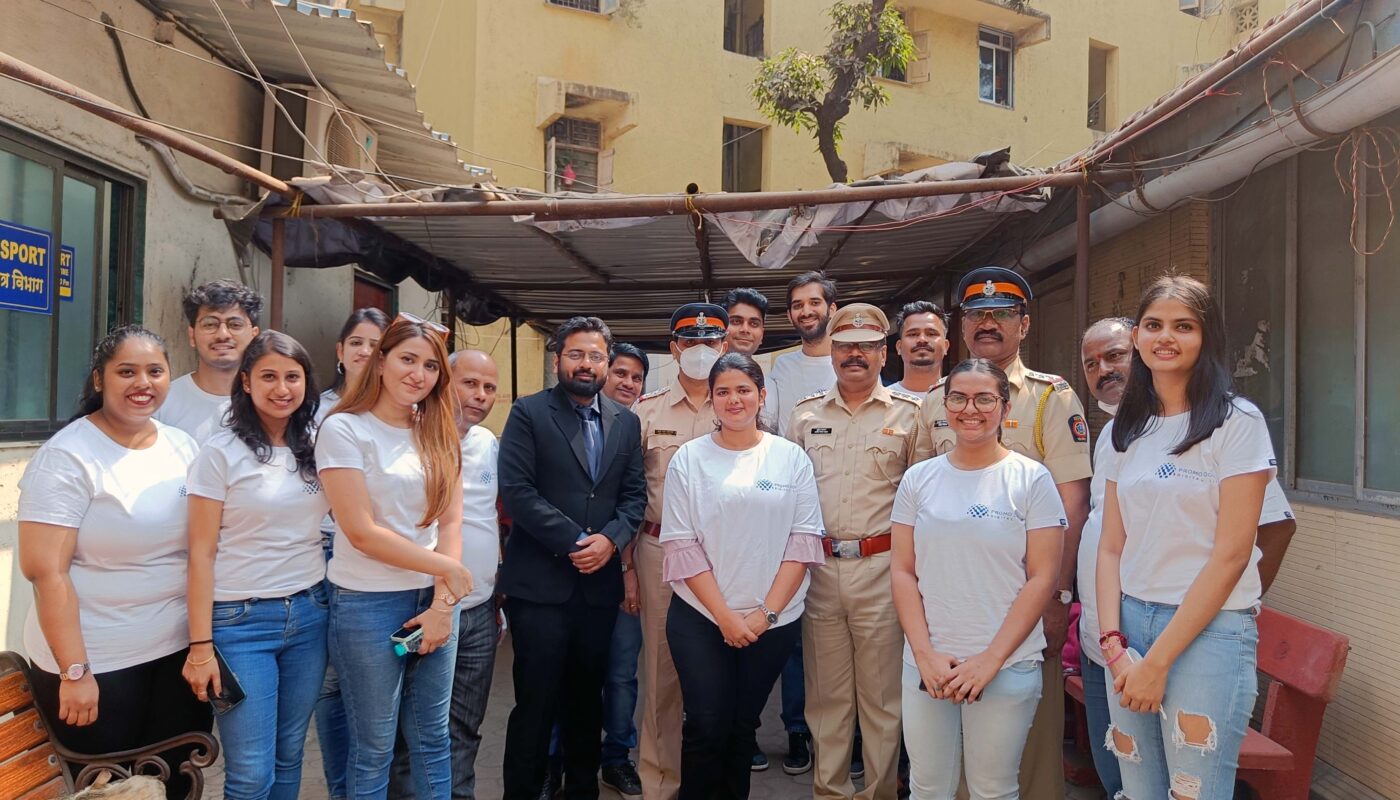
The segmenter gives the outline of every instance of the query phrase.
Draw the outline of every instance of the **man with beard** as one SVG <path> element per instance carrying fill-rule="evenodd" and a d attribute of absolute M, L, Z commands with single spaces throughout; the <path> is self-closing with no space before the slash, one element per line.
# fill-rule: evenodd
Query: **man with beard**
<path fill-rule="evenodd" d="M 972 356 L 990 360 L 1007 373 L 1011 386 L 1011 403 L 1001 431 L 1005 447 L 1044 464 L 1055 480 L 1068 520 L 1056 590 L 1043 615 L 1046 640 L 1042 694 L 1022 758 L 1020 782 L 1022 800 L 1064 800 L 1062 749 L 1064 715 L 1063 682 L 1060 654 L 1066 636 L 1068 612 L 1076 570 L 1080 532 L 1088 513 L 1089 478 L 1092 474 L 1088 430 L 1080 400 L 1063 378 L 1026 369 L 1018 353 L 1031 324 L 1026 308 L 1033 294 L 1023 277 L 1009 269 L 989 265 L 969 272 L 959 284 L 964 342 Z M 935 395 L 921 407 L 916 461 L 949 451 L 954 444 L 942 398 Z"/>
<path fill-rule="evenodd" d="M 1111 442 L 1112 420 L 1100 432 L 1094 448 L 1094 475 L 1090 485 L 1090 513 L 1083 528 L 1078 557 L 1078 585 L 1081 613 L 1079 624 L 1080 661 L 1090 742 L 1104 742 L 1109 725 L 1108 697 L 1097 610 L 1096 579 L 1097 552 L 1101 535 L 1106 467 L 1116 455 Z M 1082 364 L 1088 388 L 1100 408 L 1111 416 L 1116 413 L 1131 367 L 1133 319 L 1118 317 L 1101 319 L 1086 330 L 1082 343 Z M 1259 564 L 1263 592 L 1267 591 L 1277 573 L 1296 527 L 1294 516 L 1277 478 L 1267 484 L 1256 540 L 1262 555 Z M 1105 747 L 1091 747 L 1095 767 L 1108 798 L 1122 790 L 1122 780 L 1117 758 Z"/>
<path fill-rule="evenodd" d="M 675 381 L 660 390 L 643 395 L 636 405 L 642 436 L 647 503 L 640 536 L 635 546 L 642 629 L 642 667 L 645 685 L 639 752 L 640 793 L 648 800 L 674 800 L 680 787 L 682 706 L 681 688 L 667 640 L 666 621 L 672 594 L 671 585 L 662 580 L 664 552 L 659 539 L 667 470 L 680 445 L 714 431 L 716 416 L 710 400 L 708 379 L 711 367 L 725 351 L 729 318 L 722 306 L 706 303 L 690 303 L 677 308 L 671 317 L 670 353 L 679 362 L 680 370 Z"/>
<path fill-rule="evenodd" d="M 231 390 L 246 349 L 259 332 L 257 321 L 264 300 L 257 293 L 237 281 L 216 280 L 191 289 L 183 299 L 183 310 L 187 319 L 189 345 L 195 349 L 198 360 L 196 370 L 172 381 L 166 398 L 154 416 L 156 420 L 182 429 L 201 445 L 222 427 L 224 414 L 229 408 Z"/>
<path fill-rule="evenodd" d="M 775 359 L 769 378 L 767 403 L 774 411 L 779 433 L 786 436 L 786 426 L 798 401 L 811 394 L 826 391 L 836 382 L 830 356 L 831 344 L 827 334 L 830 316 L 836 309 L 836 284 L 821 273 L 813 271 L 796 276 L 787 286 L 787 316 L 801 338 L 801 351 L 781 354 Z"/>
<path fill-rule="evenodd" d="M 805 449 L 813 463 L 826 530 L 826 565 L 812 569 L 802 633 L 807 695 L 806 720 L 812 731 L 815 756 L 813 791 L 817 800 L 858 797 L 862 800 L 894 800 L 897 793 L 896 764 L 900 749 L 902 629 L 890 598 L 890 522 L 896 489 L 913 457 L 920 398 L 882 386 L 878 379 L 886 359 L 887 320 L 883 312 L 869 304 L 844 305 L 831 320 L 832 362 L 837 374 L 834 388 L 799 401 L 788 429 L 790 438 Z M 865 788 L 857 795 L 851 782 L 852 740 L 858 719 L 862 733 Z"/>
<path fill-rule="evenodd" d="M 623 590 L 618 551 L 627 545 L 641 523 L 647 499 L 638 417 L 600 392 L 605 380 L 612 337 L 605 323 L 594 317 L 573 317 L 561 324 L 550 345 L 559 385 L 515 401 L 500 440 L 499 487 L 505 510 L 513 521 L 500 573 L 499 590 L 509 598 L 506 611 L 511 624 L 516 705 L 508 718 L 503 773 L 506 800 L 536 800 L 544 783 L 550 731 L 556 716 L 560 719 L 566 797 L 597 798 L 603 689 L 612 635 Z"/>
<path fill-rule="evenodd" d="M 893 328 L 897 336 L 895 348 L 903 363 L 903 376 L 899 382 L 890 385 L 890 389 L 922 398 L 940 381 L 943 361 L 948 349 L 946 318 L 941 308 L 933 302 L 921 300 L 907 303 L 896 316 Z"/>

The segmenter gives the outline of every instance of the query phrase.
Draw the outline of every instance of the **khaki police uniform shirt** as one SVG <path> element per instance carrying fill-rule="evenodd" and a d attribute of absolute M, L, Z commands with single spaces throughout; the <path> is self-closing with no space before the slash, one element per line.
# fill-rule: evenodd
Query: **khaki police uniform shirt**
<path fill-rule="evenodd" d="M 1002 439 L 1007 448 L 1044 464 L 1057 484 L 1090 478 L 1092 474 L 1089 435 L 1082 404 L 1068 383 L 1061 377 L 1026 369 L 1019 356 L 1007 370 L 1011 388 L 1010 413 L 1003 424 Z M 927 396 L 920 413 L 915 462 L 948 452 L 952 448 L 955 438 L 949 427 L 943 397 L 944 378 Z M 1043 453 L 1035 441 L 1037 410 L 1044 396 L 1045 405 L 1041 418 Z"/>
<path fill-rule="evenodd" d="M 786 432 L 790 439 L 804 448 L 813 462 L 827 535 L 838 540 L 859 539 L 890 532 L 892 508 L 897 488 L 908 466 L 913 465 L 920 398 L 877 385 L 869 399 L 852 411 L 843 400 L 838 387 L 806 397 L 795 406 Z"/>
<path fill-rule="evenodd" d="M 669 463 L 681 445 L 700 436 L 714 432 L 715 415 L 708 397 L 697 407 L 691 403 L 678 378 L 668 386 L 640 397 L 633 409 L 641 422 L 641 435 L 648 500 L 645 518 L 647 522 L 659 523 L 662 517 L 665 479 Z"/>

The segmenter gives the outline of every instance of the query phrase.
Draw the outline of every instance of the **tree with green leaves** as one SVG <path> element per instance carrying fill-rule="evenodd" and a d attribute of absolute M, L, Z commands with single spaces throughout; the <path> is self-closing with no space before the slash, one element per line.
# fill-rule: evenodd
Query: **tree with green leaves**
<path fill-rule="evenodd" d="M 838 0 L 829 8 L 831 40 L 824 54 L 816 55 L 791 47 L 762 62 L 750 90 L 762 113 L 778 124 L 802 132 L 813 133 L 831 180 L 840 183 L 848 182 L 847 166 L 840 156 L 841 123 L 856 102 L 869 111 L 887 103 L 890 97 L 878 79 L 892 69 L 904 70 L 914 53 L 914 45 L 901 14 L 885 0 Z"/>

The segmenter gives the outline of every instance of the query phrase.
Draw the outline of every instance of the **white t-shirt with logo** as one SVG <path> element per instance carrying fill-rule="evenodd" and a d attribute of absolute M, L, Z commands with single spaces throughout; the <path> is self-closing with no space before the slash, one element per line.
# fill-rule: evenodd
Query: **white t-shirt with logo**
<path fill-rule="evenodd" d="M 463 520 L 462 525 L 462 561 L 473 576 L 473 590 L 460 604 L 464 611 L 492 599 L 500 556 L 500 533 L 497 510 L 498 474 L 498 441 L 492 432 L 480 425 L 473 425 L 462 439 Z"/>
<path fill-rule="evenodd" d="M 167 396 L 154 415 L 156 420 L 181 429 L 195 439 L 196 443 L 201 445 L 224 427 L 224 417 L 230 405 L 230 396 L 207 393 L 195 383 L 192 372 L 171 382 Z"/>
<path fill-rule="evenodd" d="M 785 435 L 794 408 L 803 399 L 815 393 L 828 391 L 837 382 L 831 356 L 806 356 L 800 350 L 782 354 L 776 357 L 766 382 L 768 396 L 766 406 L 773 409 L 779 434 Z"/>
<path fill-rule="evenodd" d="M 410 429 L 390 426 L 367 411 L 355 414 L 335 413 L 326 418 L 318 430 L 316 446 L 317 470 L 353 469 L 363 473 L 374 522 L 427 549 L 436 548 L 438 528 L 436 520 L 426 527 L 417 526 L 426 510 L 425 473 Z M 401 591 L 432 586 L 434 576 L 389 565 L 366 555 L 354 547 L 337 520 L 332 558 L 327 571 L 328 579 L 339 587 L 356 591 Z"/>
<path fill-rule="evenodd" d="M 1043 528 L 1065 528 L 1067 518 L 1054 481 L 1046 467 L 1013 451 L 996 463 L 983 469 L 965 470 L 955 467 L 945 454 L 909 467 L 897 491 L 891 522 L 913 526 L 916 576 L 934 649 L 960 659 L 967 659 L 987 649 L 1003 625 L 1011 607 L 1027 582 L 1026 561 L 1028 531 Z M 1023 661 L 1041 661 L 1046 642 L 1040 620 L 1006 661 L 1004 667 Z M 913 651 L 906 640 L 904 662 L 915 666 Z"/>
<path fill-rule="evenodd" d="M 1179 456 L 1170 454 L 1189 426 L 1190 412 L 1152 419 L 1146 432 L 1108 464 L 1105 479 L 1116 482 L 1118 503 L 1126 534 L 1120 567 L 1123 594 L 1149 602 L 1180 606 L 1190 586 L 1209 559 L 1214 546 L 1220 501 L 1219 484 L 1228 477 L 1262 471 L 1275 475 L 1276 463 L 1266 422 L 1257 408 L 1244 398 L 1234 398 L 1230 416 L 1209 437 Z M 1256 545 L 1244 572 L 1222 607 L 1226 610 L 1243 610 L 1257 605 L 1262 591 L 1257 565 L 1262 553 Z"/>
<path fill-rule="evenodd" d="M 326 574 L 319 526 L 330 505 L 317 480 L 303 481 L 289 447 L 273 447 L 270 463 L 261 463 L 254 452 L 229 429 L 217 433 L 203 446 L 188 472 L 187 493 L 223 503 L 214 573 L 214 601 L 285 597 L 319 583 Z"/>
<path fill-rule="evenodd" d="M 789 441 L 765 432 L 757 446 L 740 452 L 720 447 L 709 434 L 682 444 L 672 459 L 667 470 L 660 538 L 661 542 L 695 539 L 702 546 L 728 608 L 745 613 L 759 607 L 773 584 L 792 534 L 823 535 L 824 531 L 812 464 L 804 449 Z M 804 575 L 801 585 L 787 606 L 779 614 L 778 627 L 800 618 L 810 577 Z M 713 617 L 683 581 L 674 581 L 671 585 L 677 595 L 713 622 Z"/>
<path fill-rule="evenodd" d="M 1102 532 L 1105 477 L 1109 460 L 1118 457 L 1111 443 L 1112 420 L 1100 432 L 1094 451 L 1094 473 L 1090 487 L 1090 513 L 1084 526 L 1078 556 L 1077 577 L 1081 607 L 1079 626 L 1080 647 L 1089 659 L 1100 666 L 1104 665 L 1099 644 L 1100 628 L 1097 606 L 1096 584 L 1096 569 L 1098 550 Z M 1281 486 L 1276 479 L 1267 483 L 1259 526 L 1295 518 Z"/>
<path fill-rule="evenodd" d="M 18 520 L 77 529 L 77 541 L 68 572 L 78 599 L 81 632 L 93 673 L 106 673 L 137 665 L 175 653 L 188 645 L 186 598 L 188 513 L 185 492 L 186 471 L 198 451 L 194 440 L 182 430 L 157 422 L 157 438 L 149 448 L 134 450 L 120 446 L 85 417 L 68 424 L 41 447 L 29 463 L 19 483 Z M 61 672 L 39 625 L 36 608 L 31 607 L 24 628 L 24 646 L 35 665 L 49 673 Z"/>

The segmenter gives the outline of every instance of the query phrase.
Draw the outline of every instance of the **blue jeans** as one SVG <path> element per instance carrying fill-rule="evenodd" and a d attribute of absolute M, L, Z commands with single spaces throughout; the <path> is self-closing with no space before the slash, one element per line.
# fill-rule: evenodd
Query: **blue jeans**
<path fill-rule="evenodd" d="M 1172 791 L 1199 800 L 1229 800 L 1233 797 L 1238 757 L 1257 693 L 1256 673 L 1258 632 L 1252 611 L 1220 611 L 1169 668 L 1161 714 L 1136 713 L 1120 706 L 1116 694 L 1108 703 L 1112 725 L 1106 744 L 1115 744 L 1126 798 L 1168 797 Z M 1177 612 L 1178 607 L 1146 602 L 1124 595 L 1120 626 L 1134 649 L 1146 654 Z"/>
<path fill-rule="evenodd" d="M 976 703 L 964 704 L 938 699 L 919 689 L 920 675 L 916 667 L 904 663 L 902 682 L 903 731 L 910 758 L 909 784 L 912 800 L 953 800 L 964 772 L 971 800 L 1018 798 L 1019 789 L 1018 773 L 1021 757 L 1042 691 L 1041 662 L 1025 660 L 1004 667 L 984 689 Z"/>
<path fill-rule="evenodd" d="M 328 663 L 314 715 L 329 800 L 346 800 L 346 770 L 349 734 L 340 691 L 339 679 L 333 664 Z M 322 525 L 322 546 L 328 562 L 333 555 L 334 525 Z"/>
<path fill-rule="evenodd" d="M 1122 779 L 1117 760 L 1105 744 L 1108 729 L 1110 724 L 1105 669 L 1088 658 L 1081 649 L 1080 659 L 1083 682 L 1089 743 L 1095 768 L 1107 796 L 1112 799 L 1122 788 Z"/>
<path fill-rule="evenodd" d="M 218 731 L 225 753 L 225 797 L 231 800 L 294 800 L 299 796 L 304 743 L 327 663 L 328 593 L 323 583 L 316 586 L 287 597 L 214 602 L 212 613 L 213 639 L 245 693 L 247 699 L 217 718 Z"/>
<path fill-rule="evenodd" d="M 787 732 L 811 735 L 805 717 L 805 685 L 801 641 L 800 635 L 781 672 L 781 708 L 780 717 Z"/>
<path fill-rule="evenodd" d="M 641 617 L 619 610 L 612 636 L 608 668 L 603 691 L 603 739 L 600 764 L 604 767 L 621 765 L 629 761 L 630 751 L 638 744 L 635 716 L 638 695 L 637 664 L 642 642 Z"/>
<path fill-rule="evenodd" d="M 453 614 L 453 633 L 442 647 L 427 655 L 396 656 L 389 637 L 409 620 L 426 610 L 433 601 L 433 588 L 385 592 L 354 592 L 331 584 L 330 644 L 350 733 L 347 763 L 347 796 L 359 800 L 382 800 L 387 797 L 396 733 L 401 730 L 409 752 L 415 795 L 422 800 L 448 800 L 451 795 L 452 772 L 448 722 L 457 644 L 457 615 Z"/>

